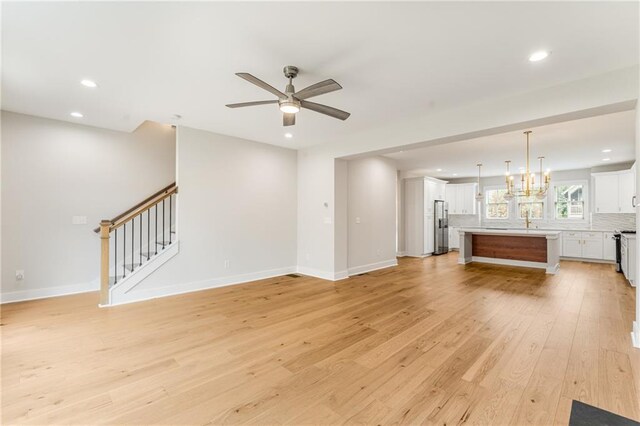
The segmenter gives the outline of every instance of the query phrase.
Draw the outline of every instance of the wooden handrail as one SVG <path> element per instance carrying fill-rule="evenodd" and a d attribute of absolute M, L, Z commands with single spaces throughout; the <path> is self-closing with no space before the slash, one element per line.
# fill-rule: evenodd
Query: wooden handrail
<path fill-rule="evenodd" d="M 110 231 L 116 229 L 136 216 L 142 213 L 161 201 L 178 192 L 178 188 L 174 182 L 141 202 L 110 220 L 104 220 L 100 223 L 108 222 L 111 224 L 109 228 Z M 101 228 L 99 227 L 94 229 L 94 232 L 99 233 Z"/>

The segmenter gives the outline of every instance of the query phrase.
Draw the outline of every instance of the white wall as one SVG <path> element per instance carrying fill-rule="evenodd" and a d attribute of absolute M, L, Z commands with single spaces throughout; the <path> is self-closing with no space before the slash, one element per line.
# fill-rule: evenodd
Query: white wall
<path fill-rule="evenodd" d="M 297 193 L 297 153 L 293 150 L 179 126 L 177 135 L 178 155 L 178 198 L 177 235 L 180 246 L 179 253 L 131 291 L 130 298 L 135 299 L 179 293 L 295 272 L 296 260 Z M 229 267 L 224 266 L 228 259 Z"/>
<path fill-rule="evenodd" d="M 372 157 L 348 161 L 348 270 L 351 275 L 397 264 L 396 257 L 396 209 L 397 171 L 395 163 L 392 159 L 381 157 Z"/>
<path fill-rule="evenodd" d="M 3 301 L 18 300 L 84 291 L 97 288 L 99 272 L 99 239 L 93 231 L 101 219 L 110 219 L 175 180 L 175 131 L 169 126 L 146 122 L 131 134 L 2 111 L 2 271 L 1 296 Z M 72 216 L 87 216 L 87 225 L 72 225 Z M 25 279 L 17 282 L 14 275 L 18 269 L 25 271 Z"/>
<path fill-rule="evenodd" d="M 345 213 L 344 201 L 337 197 L 340 203 L 336 209 L 336 182 L 342 182 L 344 178 L 344 168 L 336 181 L 336 162 L 329 152 L 324 151 L 322 147 L 298 150 L 298 223 L 297 246 L 297 260 L 298 270 L 302 273 L 326 279 L 334 280 L 346 277 L 346 264 L 336 264 L 335 233 L 335 227 L 336 211 L 339 218 Z M 338 250 L 345 245 L 341 236 L 338 246 Z M 346 226 L 342 233 L 346 241 Z"/>

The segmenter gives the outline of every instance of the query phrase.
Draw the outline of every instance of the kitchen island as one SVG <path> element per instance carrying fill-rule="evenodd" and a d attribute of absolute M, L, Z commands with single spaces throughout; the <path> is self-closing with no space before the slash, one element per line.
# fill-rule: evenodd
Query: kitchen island
<path fill-rule="evenodd" d="M 550 231 L 523 229 L 461 228 L 459 231 L 460 243 L 458 263 L 463 264 L 474 262 L 489 263 L 545 269 L 546 273 L 553 274 L 557 273 L 559 269 L 560 245 L 560 231 Z"/>

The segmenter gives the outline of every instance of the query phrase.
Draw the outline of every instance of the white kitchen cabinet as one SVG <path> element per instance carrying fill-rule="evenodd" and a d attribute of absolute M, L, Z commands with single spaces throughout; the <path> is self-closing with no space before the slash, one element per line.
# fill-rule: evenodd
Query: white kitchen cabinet
<path fill-rule="evenodd" d="M 452 249 L 459 249 L 460 243 L 459 233 L 457 227 L 449 227 L 449 248 Z"/>
<path fill-rule="evenodd" d="M 595 207 L 595 213 L 634 213 L 635 211 L 633 204 L 635 200 L 635 167 L 629 170 L 592 174 L 594 185 Z"/>
<path fill-rule="evenodd" d="M 603 232 L 579 231 L 563 231 L 562 252 L 563 257 L 594 259 L 603 259 Z"/>
<path fill-rule="evenodd" d="M 591 259 L 603 259 L 603 236 L 602 232 L 582 232 L 582 256 L 580 257 Z"/>
<path fill-rule="evenodd" d="M 405 191 L 405 198 L 404 202 L 405 210 L 405 240 L 406 252 L 408 256 L 423 256 L 433 253 L 434 249 L 434 200 L 443 200 L 444 190 L 446 182 L 431 178 L 423 177 L 421 178 L 415 178 L 405 179 L 404 183 Z"/>
<path fill-rule="evenodd" d="M 616 260 L 616 245 L 614 237 L 614 234 L 606 231 L 603 235 L 603 260 L 614 261 Z"/>
<path fill-rule="evenodd" d="M 581 232 L 563 232 L 562 251 L 562 257 L 569 257 L 578 258 L 582 256 Z"/>
<path fill-rule="evenodd" d="M 625 277 L 634 287 L 635 285 L 636 252 L 636 238 L 635 234 L 630 235 L 623 233 L 621 237 L 621 266 Z"/>
<path fill-rule="evenodd" d="M 618 189 L 619 185 L 619 179 L 617 173 L 607 173 L 594 175 L 595 208 L 595 213 L 619 213 L 619 193 Z"/>
<path fill-rule="evenodd" d="M 445 191 L 445 199 L 449 205 L 449 214 L 465 214 L 472 215 L 476 213 L 476 203 L 475 196 L 477 192 L 477 183 L 469 183 L 467 184 L 447 184 Z"/>
<path fill-rule="evenodd" d="M 634 213 L 635 211 L 633 205 L 635 193 L 635 173 L 632 171 L 627 171 L 618 175 L 619 181 L 618 191 L 619 197 L 619 213 Z"/>

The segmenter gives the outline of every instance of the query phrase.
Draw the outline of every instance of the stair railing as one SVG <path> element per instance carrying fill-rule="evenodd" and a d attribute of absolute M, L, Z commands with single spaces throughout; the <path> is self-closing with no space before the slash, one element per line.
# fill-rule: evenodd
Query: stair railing
<path fill-rule="evenodd" d="M 109 291 L 111 287 L 126 278 L 156 255 L 174 242 L 174 199 L 178 192 L 177 184 L 173 183 L 166 187 L 119 215 L 109 220 L 102 220 L 94 232 L 99 233 L 101 241 L 100 294 L 100 305 L 106 305 L 110 303 Z M 122 263 L 119 263 L 119 256 Z M 119 234 L 121 243 L 119 244 Z"/>

